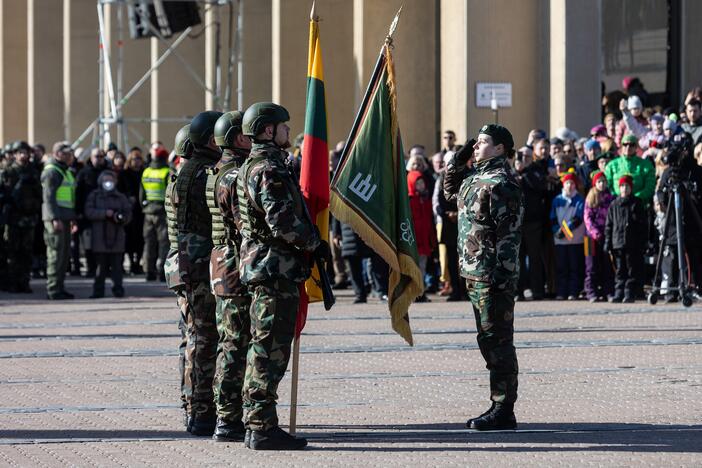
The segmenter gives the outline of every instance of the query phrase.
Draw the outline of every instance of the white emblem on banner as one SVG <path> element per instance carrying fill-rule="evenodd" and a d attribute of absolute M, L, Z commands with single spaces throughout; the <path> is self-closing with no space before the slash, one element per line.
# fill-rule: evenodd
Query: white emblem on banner
<path fill-rule="evenodd" d="M 407 219 L 400 224 L 401 233 L 401 237 L 403 241 L 407 242 L 409 245 L 413 245 L 414 241 L 414 236 L 411 227 L 410 221 Z"/>
<path fill-rule="evenodd" d="M 377 184 L 371 185 L 371 174 L 367 175 L 365 179 L 361 180 L 362 174 L 358 173 L 353 180 L 349 186 L 349 189 L 354 193 L 360 197 L 363 201 L 368 202 L 376 190 L 377 188 Z"/>

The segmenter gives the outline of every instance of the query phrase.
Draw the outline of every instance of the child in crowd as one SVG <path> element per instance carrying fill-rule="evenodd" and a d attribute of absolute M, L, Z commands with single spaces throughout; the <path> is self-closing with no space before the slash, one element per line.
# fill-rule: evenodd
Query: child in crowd
<path fill-rule="evenodd" d="M 605 250 L 613 256 L 615 267 L 615 292 L 610 302 L 620 302 L 631 303 L 635 301 L 636 291 L 640 288 L 646 233 L 646 215 L 642 201 L 632 194 L 633 178 L 627 174 L 619 178 L 620 196 L 612 202 L 608 211 L 605 229 Z"/>
<path fill-rule="evenodd" d="M 584 216 L 586 232 L 590 240 L 585 259 L 586 266 L 585 281 L 585 291 L 587 298 L 590 302 L 603 301 L 611 296 L 613 292 L 613 278 L 611 261 L 604 248 L 605 240 L 605 229 L 608 210 L 614 198 L 609 192 L 607 185 L 607 180 L 602 171 L 593 172 L 592 187 L 589 191 L 586 198 Z"/>
<path fill-rule="evenodd" d="M 585 227 L 583 223 L 584 211 L 584 200 L 577 190 L 577 179 L 574 173 L 566 173 L 562 179 L 563 188 L 562 193 L 554 198 L 552 205 L 550 216 L 555 239 L 556 263 L 557 276 L 556 280 L 557 300 L 562 300 L 566 298 L 573 300 L 577 299 L 582 287 L 583 255 L 583 247 Z"/>
<path fill-rule="evenodd" d="M 434 222 L 432 204 L 432 191 L 423 174 L 415 164 L 412 164 L 412 169 L 407 175 L 407 183 L 410 202 L 410 207 L 412 215 L 419 258 L 419 265 L 423 276 L 425 275 L 429 256 L 431 255 L 437 244 L 436 233 Z M 430 302 L 425 293 L 417 299 L 417 302 Z"/>

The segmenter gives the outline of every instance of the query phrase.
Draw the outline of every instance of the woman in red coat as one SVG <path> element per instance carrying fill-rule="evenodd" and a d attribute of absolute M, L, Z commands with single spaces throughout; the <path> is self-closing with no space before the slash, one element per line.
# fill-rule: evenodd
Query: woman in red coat
<path fill-rule="evenodd" d="M 410 208 L 412 213 L 419 258 L 419 265 L 423 276 L 426 272 L 427 259 L 432 253 L 437 244 L 436 233 L 432 208 L 432 194 L 430 189 L 430 185 L 423 174 L 420 162 L 411 161 L 410 166 L 412 170 L 408 171 L 407 178 L 408 190 L 410 201 Z M 429 301 L 424 293 L 416 300 L 420 303 Z"/>

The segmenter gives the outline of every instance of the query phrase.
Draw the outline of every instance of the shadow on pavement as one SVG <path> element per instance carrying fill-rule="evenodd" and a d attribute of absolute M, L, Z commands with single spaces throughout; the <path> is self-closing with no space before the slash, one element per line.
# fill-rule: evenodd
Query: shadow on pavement
<path fill-rule="evenodd" d="M 596 423 L 524 423 L 515 431 L 479 432 L 466 429 L 462 424 L 360 425 L 313 425 L 300 427 L 301 435 L 308 437 L 312 446 L 316 442 L 327 444 L 350 444 L 339 447 L 309 447 L 314 450 L 373 451 L 471 451 L 515 452 L 590 451 L 702 453 L 702 425 L 675 425 Z M 423 447 L 414 445 L 403 447 L 402 444 L 438 444 L 441 446 Z M 445 447 L 450 444 L 465 444 L 465 447 Z M 512 446 L 496 446 L 492 444 L 516 444 Z M 475 445 L 491 444 L 486 447 L 475 447 Z M 315 432 L 315 430 L 323 430 L 335 432 Z"/>
<path fill-rule="evenodd" d="M 84 429 L 67 430 L 53 429 L 46 430 L 0 430 L 0 441 L 18 440 L 43 442 L 56 441 L 65 441 L 73 439 L 83 440 L 87 439 L 110 440 L 153 440 L 196 439 L 184 430 L 174 431 L 170 430 L 164 431 L 139 429 L 141 430 L 106 430 Z"/>

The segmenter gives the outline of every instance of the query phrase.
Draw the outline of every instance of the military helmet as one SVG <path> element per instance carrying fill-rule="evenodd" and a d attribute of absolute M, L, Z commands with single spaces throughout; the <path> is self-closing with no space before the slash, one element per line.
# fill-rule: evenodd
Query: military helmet
<path fill-rule="evenodd" d="M 187 159 L 191 156 L 193 149 L 189 134 L 191 125 L 187 124 L 180 129 L 177 133 L 175 137 L 174 149 L 176 156 L 178 156 Z"/>
<path fill-rule="evenodd" d="M 214 131 L 215 143 L 222 148 L 233 148 L 236 137 L 242 132 L 242 127 L 243 113 L 239 111 L 232 111 L 224 114 L 216 121 Z"/>
<path fill-rule="evenodd" d="M 21 151 L 25 151 L 29 153 L 31 153 L 32 149 L 28 143 L 24 141 L 19 140 L 14 142 L 13 141 L 10 151 L 14 152 Z"/>
<path fill-rule="evenodd" d="M 190 123 L 189 137 L 192 144 L 198 146 L 206 146 L 214 132 L 214 127 L 216 122 L 223 114 L 217 111 L 204 111 L 195 116 Z"/>
<path fill-rule="evenodd" d="M 290 120 L 288 111 L 283 107 L 277 104 L 269 102 L 260 102 L 252 105 L 245 112 L 243 118 L 242 128 L 244 135 L 254 137 L 262 132 L 266 125 L 271 124 L 276 124 Z"/>

